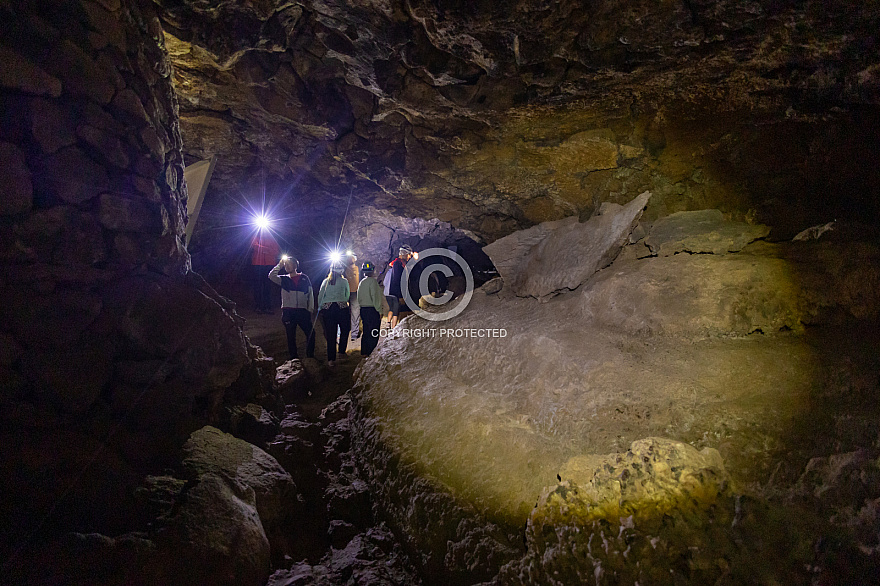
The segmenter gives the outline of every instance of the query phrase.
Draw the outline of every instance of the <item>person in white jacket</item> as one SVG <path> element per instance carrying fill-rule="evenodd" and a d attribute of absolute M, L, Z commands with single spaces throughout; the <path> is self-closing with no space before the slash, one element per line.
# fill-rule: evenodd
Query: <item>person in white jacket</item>
<path fill-rule="evenodd" d="M 296 258 L 284 256 L 280 262 L 271 270 L 268 279 L 282 287 L 282 319 L 286 332 L 290 359 L 298 359 L 298 354 L 296 342 L 296 331 L 297 325 L 302 329 L 306 337 L 306 358 L 313 358 L 315 350 L 315 339 L 312 325 L 315 309 L 312 285 L 308 276 L 298 271 L 299 264 Z M 286 269 L 286 274 L 280 274 L 282 268 Z"/>

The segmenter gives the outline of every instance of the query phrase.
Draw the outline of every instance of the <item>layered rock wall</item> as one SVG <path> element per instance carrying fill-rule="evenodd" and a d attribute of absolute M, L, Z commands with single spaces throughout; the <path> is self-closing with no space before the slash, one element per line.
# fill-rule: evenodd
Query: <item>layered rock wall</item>
<path fill-rule="evenodd" d="M 150 3 L 137 0 L 68 0 L 56 2 L 0 2 L 0 155 L 0 183 L 4 192 L 0 206 L 0 390 L 3 463 L 11 473 L 3 476 L 2 524 L 7 527 L 0 548 L 4 562 L 11 549 L 26 545 L 35 525 L 111 530 L 127 523 L 124 504 L 132 497 L 129 489 L 141 470 L 166 460 L 190 431 L 212 415 L 249 360 L 248 347 L 232 305 L 190 270 L 190 259 L 182 240 L 186 218 L 186 194 L 177 107 L 160 24 Z"/>

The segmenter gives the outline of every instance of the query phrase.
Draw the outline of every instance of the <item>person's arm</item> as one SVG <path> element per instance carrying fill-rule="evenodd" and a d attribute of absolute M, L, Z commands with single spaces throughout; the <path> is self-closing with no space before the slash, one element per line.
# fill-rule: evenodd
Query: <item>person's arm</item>
<path fill-rule="evenodd" d="M 343 278 L 344 297 L 347 303 L 350 299 L 350 286 L 348 280 Z"/>
<path fill-rule="evenodd" d="M 310 314 L 314 312 L 315 308 L 314 304 L 314 300 L 313 289 L 311 285 L 310 281 L 309 281 L 307 296 L 307 308 Z M 307 276 L 303 275 L 303 278 L 308 278 Z"/>
<path fill-rule="evenodd" d="M 372 293 L 374 297 L 373 307 L 381 314 L 383 314 L 383 310 L 385 309 L 387 304 L 384 296 L 384 292 L 378 282 L 374 280 L 371 287 Z"/>
<path fill-rule="evenodd" d="M 268 276 L 269 280 L 281 286 L 282 282 L 281 278 L 279 275 L 282 266 L 282 262 L 279 262 L 270 272 Z"/>
<path fill-rule="evenodd" d="M 322 307 L 324 304 L 324 300 L 326 292 L 328 280 L 326 278 L 322 283 L 319 290 L 318 299 L 318 308 Z"/>

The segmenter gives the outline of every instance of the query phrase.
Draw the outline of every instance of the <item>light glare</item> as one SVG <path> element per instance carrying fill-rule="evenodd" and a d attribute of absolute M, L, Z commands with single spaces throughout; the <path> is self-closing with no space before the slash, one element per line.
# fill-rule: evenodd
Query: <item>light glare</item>
<path fill-rule="evenodd" d="M 264 215 L 259 215 L 254 218 L 254 223 L 260 230 L 264 230 L 270 227 L 271 223 L 268 217 Z"/>

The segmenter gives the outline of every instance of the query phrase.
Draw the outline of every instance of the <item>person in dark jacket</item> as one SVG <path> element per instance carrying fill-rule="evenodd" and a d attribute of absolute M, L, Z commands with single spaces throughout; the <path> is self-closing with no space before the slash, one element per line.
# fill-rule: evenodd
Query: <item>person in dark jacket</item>
<path fill-rule="evenodd" d="M 281 261 L 272 269 L 268 276 L 269 280 L 281 286 L 282 290 L 282 321 L 286 331 L 289 355 L 292 360 L 298 358 L 298 354 L 296 342 L 296 327 L 301 328 L 306 336 L 306 358 L 314 358 L 315 344 L 314 332 L 312 327 L 315 308 L 312 285 L 308 276 L 298 271 L 299 265 L 296 258 L 283 256 Z M 286 270 L 286 274 L 280 274 L 282 267 Z"/>
<path fill-rule="evenodd" d="M 401 307 L 406 308 L 406 305 L 403 293 L 403 287 L 407 286 L 406 272 L 405 267 L 407 263 L 413 256 L 413 249 L 408 245 L 404 245 L 399 248 L 399 255 L 391 264 L 391 269 L 390 297 L 397 300 L 397 303 L 391 306 L 392 315 L 391 328 L 395 328 L 399 320 L 399 315 Z"/>

